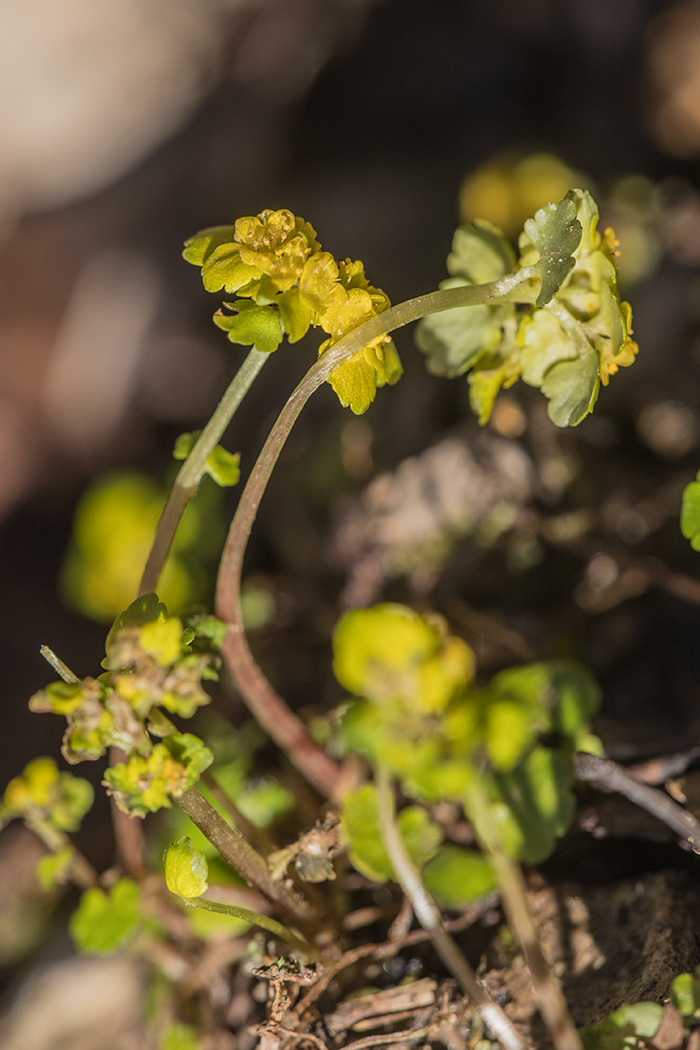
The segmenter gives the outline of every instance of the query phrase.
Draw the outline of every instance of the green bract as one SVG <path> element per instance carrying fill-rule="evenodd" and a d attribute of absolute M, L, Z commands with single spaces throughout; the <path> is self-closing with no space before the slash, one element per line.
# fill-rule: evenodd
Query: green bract
<path fill-rule="evenodd" d="M 190 838 L 184 836 L 167 846 L 164 857 L 164 864 L 166 884 L 170 892 L 180 895 L 184 899 L 191 899 L 201 896 L 208 887 L 208 866 L 204 854 L 194 848 Z"/>
<path fill-rule="evenodd" d="M 106 770 L 103 783 L 122 811 L 132 816 L 144 817 L 148 813 L 170 806 L 172 797 L 177 798 L 196 783 L 200 775 L 213 762 L 213 755 L 200 739 L 191 734 L 173 734 L 164 738 L 163 743 L 155 744 L 147 758 L 133 753 L 126 763 L 118 764 Z"/>
<path fill-rule="evenodd" d="M 471 404 L 482 424 L 488 420 L 496 394 L 519 379 L 542 390 L 549 402 L 548 415 L 557 426 L 576 425 L 591 411 L 600 389 L 619 368 L 632 364 L 638 347 L 631 339 L 631 310 L 619 299 L 614 258 L 617 244 L 612 229 L 597 233 L 598 209 L 588 191 L 572 190 L 559 204 L 548 204 L 527 221 L 519 240 L 522 284 L 508 295 L 518 306 L 507 303 L 453 309 L 424 318 L 417 330 L 417 344 L 427 356 L 429 371 L 450 377 L 468 372 Z M 457 230 L 447 268 L 452 276 L 442 287 L 496 280 L 515 268 L 511 249 L 503 234 L 488 223 L 476 221 Z"/>
<path fill-rule="evenodd" d="M 337 262 L 330 253 L 322 251 L 313 228 L 305 220 L 284 209 L 238 219 L 234 226 L 214 227 L 202 231 L 185 243 L 184 259 L 201 267 L 206 290 L 235 292 L 240 298 L 224 305 L 232 312 L 216 311 L 214 323 L 226 331 L 231 342 L 252 346 L 265 353 L 275 352 L 285 334 L 291 344 L 301 339 L 311 327 L 320 327 L 329 337 L 318 350 L 321 355 L 347 333 L 391 306 L 386 294 L 368 283 L 361 261 Z M 397 383 L 403 370 L 395 347 L 389 336 L 381 335 L 332 372 L 329 381 L 344 406 L 359 414 L 367 410 L 380 386 Z"/>
<path fill-rule="evenodd" d="M 69 924 L 71 934 L 79 951 L 86 953 L 107 954 L 124 944 L 135 931 L 139 921 L 139 910 L 141 895 L 138 885 L 129 879 L 121 878 L 113 885 L 108 894 L 94 886 L 83 893 L 79 906 L 72 916 Z"/>

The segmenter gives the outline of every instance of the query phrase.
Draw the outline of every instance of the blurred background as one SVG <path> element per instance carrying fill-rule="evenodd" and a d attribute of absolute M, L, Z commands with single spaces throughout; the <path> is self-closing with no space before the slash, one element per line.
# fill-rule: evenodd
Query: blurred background
<path fill-rule="evenodd" d="M 59 754 L 60 720 L 28 714 L 27 699 L 53 676 L 38 654 L 49 644 L 80 676 L 94 671 L 103 653 L 104 627 L 130 599 L 173 468 L 172 449 L 177 434 L 203 425 L 244 354 L 210 323 L 218 303 L 180 256 L 183 240 L 199 228 L 282 206 L 308 218 L 335 256 L 358 258 L 394 302 L 431 290 L 443 279 L 454 226 L 466 217 L 485 216 L 516 237 L 525 217 L 575 184 L 591 187 L 621 242 L 621 290 L 632 304 L 640 358 L 602 393 L 594 416 L 569 435 L 549 425 L 539 393 L 520 386 L 503 396 L 483 436 L 469 413 L 466 382 L 430 377 L 408 331 L 397 335 L 406 375 L 359 420 L 340 409 L 330 387 L 319 392 L 295 430 L 261 510 L 247 562 L 247 612 L 259 658 L 291 702 L 313 710 L 335 699 L 328 666 L 329 638 L 339 605 L 389 596 L 438 607 L 472 643 L 486 670 L 535 656 L 571 651 L 593 666 L 606 691 L 599 729 L 616 758 L 694 745 L 700 720 L 700 561 L 677 529 L 681 492 L 700 466 L 700 1 L 637 0 L 188 0 L 0 0 L 0 565 L 3 653 L 0 760 L 3 784 L 37 754 Z M 172 608 L 211 598 L 211 577 L 237 495 L 203 487 L 177 551 L 166 597 Z M 314 337 L 274 355 L 224 442 L 241 458 L 244 478 L 285 398 L 315 358 Z M 0 841 L 0 914 L 16 889 L 18 828 Z M 107 807 L 102 804 L 88 821 L 86 850 L 97 862 L 111 862 Z M 32 944 L 0 949 L 7 976 Z M 218 700 L 228 718 L 243 717 L 229 683 Z"/>

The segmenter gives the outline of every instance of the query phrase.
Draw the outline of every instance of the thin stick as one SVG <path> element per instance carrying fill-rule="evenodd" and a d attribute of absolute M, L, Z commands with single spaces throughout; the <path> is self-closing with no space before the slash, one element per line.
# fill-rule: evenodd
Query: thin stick
<path fill-rule="evenodd" d="M 260 370 L 270 354 L 253 349 L 248 354 L 179 471 L 171 490 L 160 518 L 139 588 L 139 595 L 155 592 L 181 518 L 187 505 L 196 492 L 205 470 L 207 458 L 216 446 Z"/>
<path fill-rule="evenodd" d="M 611 760 L 583 752 L 578 752 L 575 756 L 575 774 L 581 780 L 587 781 L 606 790 L 618 792 L 659 819 L 690 844 L 695 852 L 700 852 L 700 822 L 691 814 L 662 791 L 640 781 L 631 773 Z"/>
<path fill-rule="evenodd" d="M 71 670 L 53 651 L 48 645 L 42 645 L 40 648 L 41 655 L 64 681 L 71 684 L 76 684 L 81 681 Z"/>
<path fill-rule="evenodd" d="M 488 284 L 439 290 L 404 302 L 373 318 L 349 333 L 315 363 L 291 395 L 271 431 L 247 482 L 231 525 L 220 565 L 217 585 L 216 612 L 229 626 L 222 651 L 235 682 L 255 718 L 299 770 L 321 794 L 332 798 L 339 778 L 339 768 L 311 738 L 303 725 L 273 688 L 253 658 L 245 636 L 240 607 L 240 588 L 244 553 L 258 508 L 273 469 L 293 425 L 310 396 L 322 385 L 336 368 L 377 338 L 432 313 L 457 307 L 482 304 L 498 300 L 531 301 L 533 296 L 521 287 L 526 276 L 522 271 Z"/>
<path fill-rule="evenodd" d="M 376 772 L 381 834 L 397 880 L 408 898 L 421 925 L 429 932 L 435 948 L 443 962 L 457 979 L 464 992 L 474 1004 L 484 1022 L 492 1033 L 507 1050 L 523 1050 L 524 1045 L 513 1025 L 480 982 L 458 946 L 446 930 L 441 917 L 439 909 L 423 884 L 419 871 L 408 854 L 397 827 L 394 814 L 394 799 L 389 775 L 381 766 Z"/>

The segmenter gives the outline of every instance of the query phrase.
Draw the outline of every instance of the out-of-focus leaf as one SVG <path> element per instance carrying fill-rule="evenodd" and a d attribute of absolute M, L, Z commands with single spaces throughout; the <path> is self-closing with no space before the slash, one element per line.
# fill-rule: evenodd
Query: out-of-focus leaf
<path fill-rule="evenodd" d="M 104 649 L 107 653 L 117 631 L 126 626 L 136 626 L 140 627 L 146 624 L 165 620 L 168 615 L 167 607 L 160 601 L 156 593 L 149 593 L 138 597 L 124 610 L 116 617 L 108 633 Z M 107 665 L 103 661 L 103 667 Z"/>
<path fill-rule="evenodd" d="M 159 1042 L 159 1046 L 158 1050 L 201 1050 L 201 1044 L 197 1036 L 196 1030 L 190 1025 L 179 1023 L 175 1023 L 168 1026 L 163 1033 Z"/>
<path fill-rule="evenodd" d="M 216 445 L 207 458 L 205 468 L 206 473 L 221 487 L 229 487 L 238 483 L 240 476 L 240 454 L 227 452 L 221 445 Z M 177 460 L 185 460 L 192 450 L 201 431 L 181 434 L 177 439 L 173 451 L 173 457 Z"/>
<path fill-rule="evenodd" d="M 65 883 L 68 879 L 75 852 L 72 847 L 66 846 L 54 853 L 48 854 L 40 859 L 37 864 L 36 871 L 37 878 L 45 892 L 51 892 L 58 885 Z"/>
<path fill-rule="evenodd" d="M 516 263 L 515 256 L 509 242 L 498 228 L 486 220 L 475 219 L 474 223 L 468 223 L 458 228 L 455 233 L 452 246 L 452 251 L 447 260 L 448 271 L 453 276 L 465 278 L 472 284 L 482 284 L 491 282 L 514 270 Z"/>
<path fill-rule="evenodd" d="M 423 872 L 423 880 L 429 892 L 445 907 L 460 908 L 469 904 L 495 889 L 496 885 L 496 876 L 491 864 L 478 851 L 463 849 L 456 846 L 448 845 L 441 848 L 427 864 Z"/>
<path fill-rule="evenodd" d="M 640 1045 L 640 1040 L 651 1041 L 658 1031 L 663 1015 L 663 1006 L 653 1002 L 642 1002 L 623 1006 L 601 1021 L 583 1028 L 579 1031 L 585 1050 L 633 1050 Z"/>
<path fill-rule="evenodd" d="M 83 894 L 79 905 L 69 923 L 71 935 L 79 951 L 91 954 L 107 954 L 124 944 L 135 931 L 139 922 L 139 909 L 141 893 L 137 884 L 126 878 L 120 878 L 107 893 L 96 887 L 89 888 Z"/>
<path fill-rule="evenodd" d="M 552 851 L 557 840 L 569 828 L 575 809 L 575 803 L 571 788 L 573 780 L 571 759 L 560 750 L 536 746 L 526 757 L 519 767 L 509 773 L 497 775 L 495 779 L 511 817 L 516 823 L 522 836 L 522 846 L 516 859 L 535 864 L 545 859 Z"/>
<path fill-rule="evenodd" d="M 684 973 L 675 978 L 671 987 L 671 1000 L 686 1021 L 688 1023 L 700 1016 L 700 981 L 697 968 L 695 974 Z"/>
<path fill-rule="evenodd" d="M 682 535 L 689 540 L 693 549 L 700 550 L 700 471 L 697 480 L 691 483 L 684 488 L 680 521 Z"/>
<path fill-rule="evenodd" d="M 377 793 L 373 784 L 367 784 L 345 796 L 342 808 L 342 825 L 349 844 L 350 859 L 357 870 L 372 880 L 382 882 L 394 878 L 393 870 L 380 833 Z M 397 824 L 407 850 L 418 867 L 422 867 L 434 853 L 442 840 L 442 831 L 430 818 L 426 811 L 419 807 L 407 807 L 398 814 Z"/>

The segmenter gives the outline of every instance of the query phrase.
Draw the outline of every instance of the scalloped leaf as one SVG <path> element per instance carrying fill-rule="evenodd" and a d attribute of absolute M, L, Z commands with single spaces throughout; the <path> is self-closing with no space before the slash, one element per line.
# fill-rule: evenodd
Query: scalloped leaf
<path fill-rule="evenodd" d="M 582 234 L 582 227 L 577 217 L 577 207 L 569 194 L 557 204 L 549 204 L 538 210 L 533 219 L 527 219 L 523 227 L 526 240 L 521 238 L 521 247 L 529 243 L 539 252 L 539 260 L 528 267 L 532 275 L 540 279 L 541 287 L 535 303 L 540 308 L 552 299 L 576 264 L 573 254 L 580 245 Z"/>

